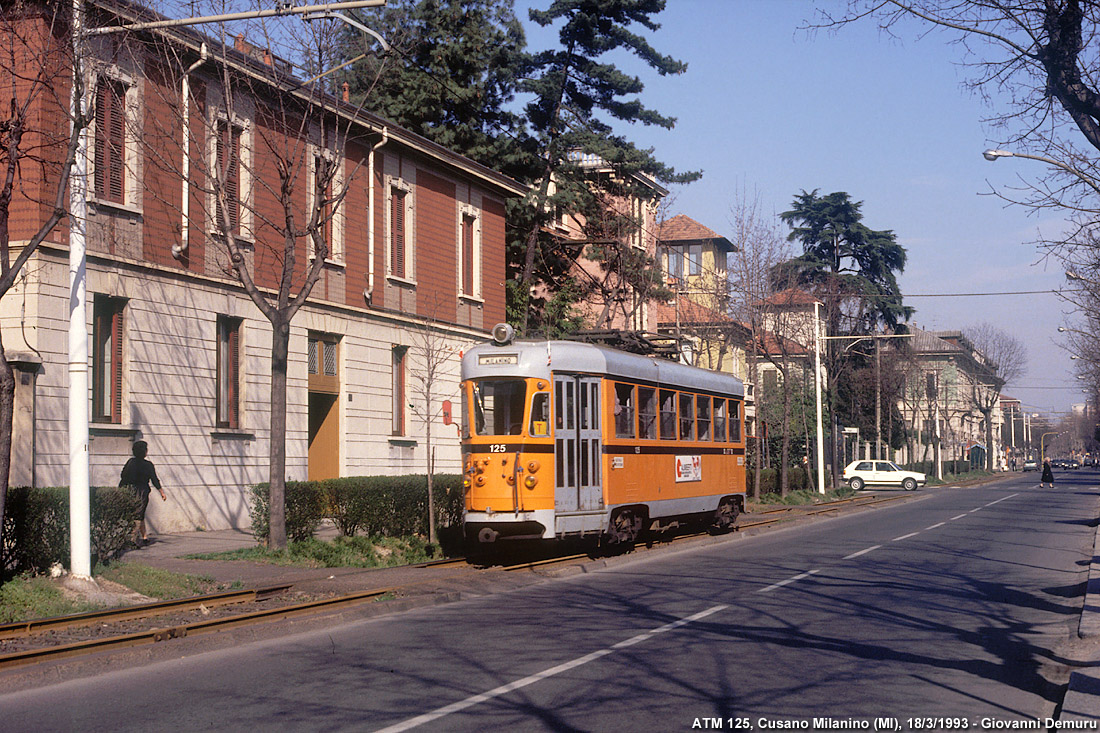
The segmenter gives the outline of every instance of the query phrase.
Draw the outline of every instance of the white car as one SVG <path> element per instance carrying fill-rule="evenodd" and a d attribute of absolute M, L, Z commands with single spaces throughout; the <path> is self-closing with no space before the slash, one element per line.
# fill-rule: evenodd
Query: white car
<path fill-rule="evenodd" d="M 907 491 L 912 491 L 918 486 L 926 485 L 926 474 L 909 471 L 905 471 L 892 462 L 879 460 L 863 460 L 850 463 L 843 471 L 843 478 L 851 488 L 858 491 L 866 485 L 899 486 Z"/>

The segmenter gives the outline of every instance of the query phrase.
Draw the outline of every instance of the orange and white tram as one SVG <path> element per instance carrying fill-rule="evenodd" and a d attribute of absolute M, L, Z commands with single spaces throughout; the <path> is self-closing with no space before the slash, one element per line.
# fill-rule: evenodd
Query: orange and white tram
<path fill-rule="evenodd" d="M 513 341 L 508 326 L 494 328 L 494 341 L 474 347 L 462 356 L 461 374 L 465 416 L 462 442 L 466 491 L 465 526 L 468 541 L 483 548 L 497 540 L 562 538 L 571 535 L 604 535 L 610 542 L 631 543 L 652 526 L 688 519 L 707 519 L 716 529 L 730 528 L 745 503 L 744 384 L 734 377 L 657 358 L 642 356 L 584 343 L 561 341 Z"/>

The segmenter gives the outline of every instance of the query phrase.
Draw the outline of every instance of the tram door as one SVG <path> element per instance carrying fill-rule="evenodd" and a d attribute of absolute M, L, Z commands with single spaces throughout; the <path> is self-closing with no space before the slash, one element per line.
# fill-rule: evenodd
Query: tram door
<path fill-rule="evenodd" d="M 602 507 L 602 487 L 601 483 L 602 447 L 600 425 L 600 378 L 569 375 L 554 375 L 555 452 L 555 509 L 559 512 L 598 510 Z"/>

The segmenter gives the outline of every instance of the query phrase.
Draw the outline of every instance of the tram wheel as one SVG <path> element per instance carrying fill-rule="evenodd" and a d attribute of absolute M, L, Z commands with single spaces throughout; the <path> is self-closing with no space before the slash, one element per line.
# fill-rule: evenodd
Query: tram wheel
<path fill-rule="evenodd" d="M 740 511 L 739 506 L 735 501 L 728 499 L 723 499 L 720 503 L 714 514 L 714 518 L 712 528 L 715 533 L 721 533 L 730 531 L 733 527 Z"/>
<path fill-rule="evenodd" d="M 630 545 L 636 542 L 640 534 L 644 519 L 635 511 L 630 509 L 624 509 L 616 512 L 610 522 L 609 536 L 611 544 L 624 545 Z"/>

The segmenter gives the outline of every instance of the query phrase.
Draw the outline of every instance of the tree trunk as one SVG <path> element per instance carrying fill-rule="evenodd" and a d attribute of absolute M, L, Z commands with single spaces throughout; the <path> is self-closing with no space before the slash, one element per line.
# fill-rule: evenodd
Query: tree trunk
<path fill-rule="evenodd" d="M 429 543 L 433 545 L 437 544 L 436 514 L 435 510 L 433 489 L 434 459 L 434 452 L 432 447 L 431 424 L 430 419 L 425 421 L 426 425 L 426 448 L 428 455 L 428 474 L 427 478 L 428 502 Z"/>
<path fill-rule="evenodd" d="M 287 542 L 285 511 L 285 484 L 287 416 L 287 370 L 290 328 L 289 323 L 280 322 L 273 325 L 272 334 L 271 371 L 271 395 L 270 399 L 271 419 L 270 429 L 269 528 L 268 544 L 271 549 L 285 549 Z"/>

